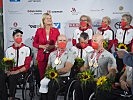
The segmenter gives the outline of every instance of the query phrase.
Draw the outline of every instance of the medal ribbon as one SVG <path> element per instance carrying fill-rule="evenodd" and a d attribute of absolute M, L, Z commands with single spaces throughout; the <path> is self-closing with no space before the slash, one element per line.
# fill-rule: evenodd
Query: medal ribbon
<path fill-rule="evenodd" d="M 91 60 L 94 60 L 94 58 L 97 62 L 100 56 L 104 50 L 105 49 L 102 49 L 98 51 L 98 53 L 95 52 L 95 50 L 91 56 Z"/>
<path fill-rule="evenodd" d="M 56 54 L 56 59 L 57 57 L 60 58 L 62 54 L 63 54 L 65 50 L 58 50 Z"/>

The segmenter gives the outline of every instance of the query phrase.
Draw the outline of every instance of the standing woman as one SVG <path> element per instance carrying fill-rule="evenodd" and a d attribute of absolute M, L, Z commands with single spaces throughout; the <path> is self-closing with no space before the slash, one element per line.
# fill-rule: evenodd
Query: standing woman
<path fill-rule="evenodd" d="M 40 79 L 41 79 L 45 76 L 44 75 L 47 64 L 48 60 L 48 57 L 51 51 L 53 51 L 55 48 L 55 43 L 57 39 L 57 38 L 59 35 L 60 34 L 58 29 L 53 27 L 52 16 L 48 13 L 44 13 L 42 17 L 41 28 L 38 28 L 35 35 L 33 43 L 33 46 L 38 49 L 37 58 L 36 58 L 38 62 L 38 67 L 40 75 Z"/>
<path fill-rule="evenodd" d="M 78 38 L 79 39 L 81 33 L 84 32 L 88 34 L 88 40 L 89 38 L 88 43 L 90 45 L 91 45 L 91 41 L 93 33 L 92 27 L 90 26 L 92 26 L 92 22 L 90 17 L 86 15 L 82 15 L 80 18 L 80 23 L 79 28 L 75 30 L 73 34 L 72 41 L 73 46 L 74 46 L 79 42 Z"/>
<path fill-rule="evenodd" d="M 132 49 L 133 41 L 133 26 L 131 26 L 132 16 L 129 14 L 124 14 L 123 16 L 122 14 L 121 23 L 120 21 L 121 28 L 117 30 L 116 34 L 117 46 L 116 48 L 123 49 L 127 50 L 129 52 L 133 51 L 130 49 Z M 122 59 L 120 59 L 117 57 L 116 56 L 117 60 L 116 58 L 117 63 L 118 67 L 117 65 L 118 71 L 119 72 L 121 72 L 124 67 L 124 65 Z"/>
<path fill-rule="evenodd" d="M 99 33 L 103 35 L 104 39 L 108 42 L 108 46 L 107 47 L 103 47 L 106 49 L 111 52 L 111 48 L 113 45 L 114 40 L 113 42 L 114 36 L 114 32 L 111 28 L 110 26 L 111 20 L 108 16 L 104 16 L 106 17 L 103 17 L 101 24 L 101 25 L 98 29 L 96 33 Z"/>

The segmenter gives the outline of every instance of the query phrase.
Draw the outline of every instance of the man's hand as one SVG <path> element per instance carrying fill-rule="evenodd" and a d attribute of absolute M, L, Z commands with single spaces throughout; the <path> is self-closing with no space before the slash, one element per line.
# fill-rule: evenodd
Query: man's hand
<path fill-rule="evenodd" d="M 18 70 L 14 71 L 9 71 L 7 72 L 7 76 L 17 74 L 21 72 Z"/>
<path fill-rule="evenodd" d="M 130 86 L 126 83 L 128 82 L 126 82 L 122 80 L 121 79 L 120 84 L 122 89 L 126 91 L 129 91 L 128 87 Z"/>
<path fill-rule="evenodd" d="M 119 58 L 123 58 L 124 57 L 124 53 L 126 53 L 126 51 L 122 50 L 120 51 L 118 51 L 116 52 Z"/>

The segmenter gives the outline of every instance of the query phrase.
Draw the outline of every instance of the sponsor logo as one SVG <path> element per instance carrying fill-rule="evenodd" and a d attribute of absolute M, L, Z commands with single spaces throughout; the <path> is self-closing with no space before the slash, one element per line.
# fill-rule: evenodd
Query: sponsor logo
<path fill-rule="evenodd" d="M 21 31 L 22 28 L 18 26 L 18 23 L 17 22 L 13 22 L 12 26 L 8 28 L 11 30 L 20 29 Z"/>
<path fill-rule="evenodd" d="M 41 0 L 28 0 L 28 2 L 41 2 Z"/>
<path fill-rule="evenodd" d="M 125 8 L 123 6 L 119 6 L 119 10 L 121 11 Z"/>
<path fill-rule="evenodd" d="M 51 10 L 47 10 L 47 13 L 63 13 L 63 11 L 59 10 L 53 11 Z"/>
<path fill-rule="evenodd" d="M 115 14 L 126 14 L 124 13 L 129 14 L 129 12 L 124 11 L 124 7 L 123 6 L 119 6 L 117 9 L 119 10 L 115 12 L 112 13 Z"/>
<path fill-rule="evenodd" d="M 77 11 L 76 8 L 71 8 L 71 11 L 72 15 L 78 15 L 80 12 Z"/>
<path fill-rule="evenodd" d="M 97 28 L 101 26 L 101 22 L 97 21 L 94 21 L 92 26 Z"/>
<path fill-rule="evenodd" d="M 79 23 L 69 23 L 69 27 L 79 27 Z"/>
<path fill-rule="evenodd" d="M 120 29 L 121 27 L 120 22 L 116 22 L 114 25 L 114 26 L 116 29 Z"/>
<path fill-rule="evenodd" d="M 38 14 L 42 14 L 42 10 L 27 10 L 28 13 L 32 15 Z"/>
<path fill-rule="evenodd" d="M 20 0 L 10 0 L 10 2 L 20 2 Z"/>
<path fill-rule="evenodd" d="M 22 12 L 21 11 L 13 10 L 8 10 L 9 14 L 22 14 Z"/>
<path fill-rule="evenodd" d="M 94 12 L 101 12 L 105 10 L 103 9 L 92 9 L 89 11 Z"/>
<path fill-rule="evenodd" d="M 54 27 L 60 29 L 61 27 L 61 23 L 53 23 Z"/>
<path fill-rule="evenodd" d="M 27 25 L 31 28 L 39 28 L 40 26 L 41 25 L 37 25 L 33 24 L 35 25 L 32 24 Z"/>

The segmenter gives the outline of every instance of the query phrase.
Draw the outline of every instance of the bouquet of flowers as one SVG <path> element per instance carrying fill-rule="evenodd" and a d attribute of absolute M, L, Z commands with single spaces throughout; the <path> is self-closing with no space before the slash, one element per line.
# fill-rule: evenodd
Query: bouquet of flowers
<path fill-rule="evenodd" d="M 102 76 L 100 77 L 99 77 L 96 83 L 97 89 L 104 91 L 110 91 L 112 89 L 112 85 L 113 81 L 107 77 L 106 76 Z"/>
<path fill-rule="evenodd" d="M 104 40 L 103 42 L 103 46 L 107 51 L 108 48 L 108 44 L 109 46 L 108 40 Z"/>
<path fill-rule="evenodd" d="M 83 66 L 85 61 L 81 58 L 80 57 L 76 57 L 78 58 L 75 58 L 75 62 L 74 65 L 79 68 Z"/>
<path fill-rule="evenodd" d="M 2 59 L 0 63 L 0 66 L 2 70 L 11 70 L 15 64 L 15 63 L 14 59 L 8 58 L 6 58 L 6 57 Z"/>
<path fill-rule="evenodd" d="M 54 67 L 50 66 L 49 67 L 46 71 L 45 75 L 48 79 L 57 81 L 57 80 L 59 76 L 58 71 L 57 73 L 56 67 L 52 68 Z"/>
<path fill-rule="evenodd" d="M 94 72 L 88 69 L 88 70 L 78 73 L 77 78 L 78 76 L 78 78 L 82 84 L 86 85 L 87 82 L 94 82 Z"/>

